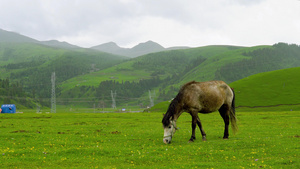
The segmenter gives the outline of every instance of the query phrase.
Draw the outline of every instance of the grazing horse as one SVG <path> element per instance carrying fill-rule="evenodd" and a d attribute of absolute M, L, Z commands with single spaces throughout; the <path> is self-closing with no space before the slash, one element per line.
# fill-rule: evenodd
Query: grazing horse
<path fill-rule="evenodd" d="M 191 81 L 182 86 L 177 95 L 172 101 L 169 106 L 167 111 L 162 120 L 164 131 L 164 135 L 163 142 L 166 144 L 170 143 L 174 134 L 176 130 L 176 122 L 180 115 L 184 112 L 188 112 L 192 117 L 192 135 L 189 141 L 192 142 L 196 139 L 195 134 L 195 129 L 197 124 L 202 134 L 202 140 L 205 141 L 206 139 L 206 134 L 203 129 L 199 118 L 197 113 L 210 113 L 218 110 L 224 121 L 225 127 L 223 139 L 228 139 L 229 134 L 228 131 L 229 120 L 230 120 L 233 132 L 237 131 L 236 119 L 235 114 L 235 95 L 233 89 L 228 86 L 225 82 L 221 81 L 217 81 L 199 82 Z"/>

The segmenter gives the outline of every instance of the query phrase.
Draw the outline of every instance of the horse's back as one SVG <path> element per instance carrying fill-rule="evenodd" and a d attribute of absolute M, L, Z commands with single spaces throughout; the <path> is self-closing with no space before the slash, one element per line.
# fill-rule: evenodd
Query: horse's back
<path fill-rule="evenodd" d="M 184 98 L 184 104 L 187 108 L 200 109 L 197 111 L 205 113 L 212 112 L 217 110 L 224 104 L 230 104 L 233 96 L 232 96 L 230 87 L 224 82 L 222 81 L 218 81 L 198 82 L 193 81 L 184 85 L 181 90 L 182 90 Z"/>

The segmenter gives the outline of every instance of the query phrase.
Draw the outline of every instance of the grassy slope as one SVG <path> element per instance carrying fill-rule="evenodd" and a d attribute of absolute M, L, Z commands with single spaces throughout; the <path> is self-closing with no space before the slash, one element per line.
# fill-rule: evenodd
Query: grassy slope
<path fill-rule="evenodd" d="M 80 68 L 88 67 L 92 70 L 91 64 L 95 64 L 94 69 L 103 69 L 115 64 L 120 63 L 121 61 L 126 59 L 126 57 L 113 55 L 89 49 L 85 49 L 71 50 L 52 47 L 47 46 L 33 43 L 0 43 L 0 69 L 1 73 L 0 78 L 4 79 L 8 77 L 12 80 L 15 80 L 10 77 L 10 73 L 22 73 L 26 75 L 31 76 L 25 71 L 30 71 L 30 69 L 35 69 L 40 70 L 39 72 L 45 71 L 47 69 L 54 68 L 59 70 L 62 69 L 56 66 L 61 63 L 65 63 L 69 65 L 80 62 Z M 11 69 L 6 69 L 2 67 L 7 65 L 13 65 Z M 61 73 L 67 73 L 65 72 L 57 72 L 58 76 Z M 40 64 L 33 65 L 32 62 L 38 63 Z M 61 65 L 62 67 L 65 65 Z"/>
<path fill-rule="evenodd" d="M 21 82 L 24 89 L 31 98 L 35 93 L 35 97 L 44 98 L 51 96 L 51 83 L 50 79 L 52 71 L 56 71 L 56 84 L 59 84 L 67 79 L 78 75 L 87 74 L 91 71 L 100 70 L 117 64 L 128 58 L 122 56 L 118 56 L 97 51 L 96 50 L 86 49 L 71 50 L 58 48 L 32 43 L 0 43 L 0 79 L 4 79 L 9 78 L 9 82 Z M 8 101 L 20 105 L 24 105 L 24 103 L 15 99 Z M 60 89 L 58 88 L 57 92 L 59 93 Z M 0 101 L 4 101 L 1 97 Z M 20 97 L 19 92 L 17 97 Z"/>
<path fill-rule="evenodd" d="M 103 70 L 85 75 L 75 77 L 64 82 L 61 86 L 64 92 L 65 91 L 79 85 L 93 86 L 97 86 L 102 81 L 108 80 L 125 81 L 133 81 L 141 79 L 145 79 L 150 78 L 152 73 L 156 71 L 162 67 L 167 70 L 166 73 L 160 75 L 161 79 L 171 74 L 167 73 L 169 69 L 174 69 L 174 67 L 167 67 L 158 60 L 156 64 L 158 68 L 152 67 L 154 68 L 150 70 L 144 69 L 135 69 L 133 66 L 134 63 L 139 62 L 147 62 L 147 60 L 152 60 L 156 58 L 162 57 L 166 58 L 175 56 L 171 53 L 175 51 L 163 51 L 165 52 L 160 52 L 153 54 L 144 55 L 128 61 Z M 186 60 L 190 60 L 194 59 L 198 57 L 209 58 L 214 56 L 228 51 L 238 49 L 242 47 L 226 46 L 206 46 L 204 47 L 194 48 L 190 49 L 178 50 L 180 56 L 186 58 Z"/>
<path fill-rule="evenodd" d="M 105 64 L 114 65 L 109 62 L 114 62 L 118 63 L 127 57 L 118 56 L 105 53 L 93 50 L 88 49 L 84 49 L 72 50 L 58 48 L 32 43 L 0 43 L 0 66 L 4 66 L 10 64 L 26 63 L 24 65 L 33 61 L 41 61 L 42 64 L 34 66 L 30 65 L 30 67 L 39 67 L 45 69 L 42 67 L 47 67 L 54 62 L 59 62 L 65 58 L 61 57 L 76 55 L 72 59 L 67 62 L 73 62 L 76 57 L 80 58 L 81 60 L 90 62 L 91 59 L 95 60 L 98 59 L 95 64 L 96 64 L 96 68 L 106 68 Z M 0 68 L 2 72 L 0 78 L 8 77 L 10 73 L 22 72 L 29 67 L 23 66 L 23 68 L 18 68 L 6 72 L 4 68 Z M 102 64 L 100 61 L 97 61 L 101 59 L 105 59 Z"/>
<path fill-rule="evenodd" d="M 49 47 L 45 47 L 41 45 L 28 43 L 0 43 L 0 66 L 4 66 L 10 64 L 27 63 L 35 60 L 50 61 L 64 53 L 63 49 L 54 49 Z M 3 68 L 0 67 L 1 74 L 0 78 L 3 79 L 9 77 L 10 72 L 11 73 L 15 73 L 23 70 L 16 69 L 8 71 L 7 71 Z"/>
<path fill-rule="evenodd" d="M 142 70 L 136 71 L 133 70 L 131 66 L 133 62 L 127 61 L 129 62 L 122 63 L 100 71 L 94 72 L 84 75 L 75 77 L 66 81 L 65 81 L 61 84 L 62 92 L 66 91 L 75 87 L 76 86 L 83 86 L 81 85 L 88 86 L 98 86 L 101 82 L 102 81 L 111 80 L 115 80 L 121 82 L 122 80 L 125 81 L 134 81 L 136 80 L 150 78 L 150 73 Z"/>
<path fill-rule="evenodd" d="M 222 46 L 218 46 L 216 47 L 221 47 L 226 48 L 232 50 L 225 50 L 221 51 L 218 53 L 212 53 L 215 51 L 219 49 L 220 48 L 214 48 L 215 46 L 208 46 L 210 47 L 206 48 L 207 52 L 210 52 L 207 58 L 207 60 L 198 66 L 194 68 L 183 76 L 178 83 L 174 83 L 173 86 L 178 88 L 188 82 L 193 80 L 198 81 L 220 80 L 221 79 L 216 79 L 215 76 L 216 71 L 226 64 L 240 61 L 244 59 L 248 59 L 249 57 L 244 56 L 243 53 L 250 52 L 259 49 L 272 47 L 270 46 L 264 46 L 244 47 Z M 176 93 L 174 93 L 175 97 Z"/>
<path fill-rule="evenodd" d="M 300 71 L 300 67 L 295 68 L 291 68 L 257 74 L 237 81 L 229 84 L 235 90 L 236 96 L 236 106 L 240 107 L 270 106 L 300 104 L 299 98 L 300 88 L 300 81 L 299 77 Z M 169 101 L 158 103 L 158 104 L 151 108 L 151 111 L 160 111 L 165 112 L 169 104 Z M 299 109 L 299 106 L 285 106 L 285 110 L 295 109 Z"/>
<path fill-rule="evenodd" d="M 237 106 L 248 106 L 252 107 L 257 106 L 264 106 L 286 104 L 300 104 L 299 98 L 300 86 L 300 81 L 299 77 L 300 71 L 300 67 L 296 67 L 298 68 L 293 68 L 274 71 L 263 73 L 257 74 L 237 81 L 230 84 L 230 86 L 234 88 L 236 93 L 237 102 Z"/>
<path fill-rule="evenodd" d="M 180 86 L 187 82 L 194 80 L 199 81 L 203 81 L 216 80 L 215 77 L 215 73 L 220 67 L 229 63 L 231 63 L 239 61 L 243 59 L 245 59 L 250 58 L 242 55 L 243 53 L 263 48 L 271 47 L 269 46 L 254 46 L 256 47 L 251 47 L 238 49 L 230 51 L 223 52 L 221 53 L 208 58 L 205 62 L 200 65 L 196 67 L 184 76 L 181 81 L 177 86 Z"/>
<path fill-rule="evenodd" d="M 56 56 L 58 56 L 67 50 L 62 49 L 49 47 L 33 43 L 0 43 L 0 60 L 1 58 L 0 66 L 5 65 L 11 63 L 19 63 L 29 61 L 32 59 L 36 57 L 46 57 L 44 58 L 50 59 Z M 10 56 L 8 58 L 4 59 L 4 58 L 8 56 Z"/>

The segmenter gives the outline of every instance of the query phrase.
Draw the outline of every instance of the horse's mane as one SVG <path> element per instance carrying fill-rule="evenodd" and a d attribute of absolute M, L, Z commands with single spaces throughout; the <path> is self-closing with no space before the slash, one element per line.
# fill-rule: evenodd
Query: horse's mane
<path fill-rule="evenodd" d="M 191 81 L 185 84 L 181 87 L 180 91 L 182 91 L 185 87 L 198 82 L 195 81 Z"/>
<path fill-rule="evenodd" d="M 182 97 L 182 90 L 180 90 L 176 97 L 172 100 L 169 106 L 167 111 L 162 120 L 162 122 L 164 126 L 168 126 L 170 123 L 170 119 L 173 119 L 174 118 L 174 114 L 178 112 L 177 111 L 178 104 L 180 104 Z"/>
<path fill-rule="evenodd" d="M 178 93 L 175 98 L 174 98 L 170 104 L 166 113 L 163 118 L 162 122 L 164 126 L 168 126 L 170 123 L 170 118 L 172 119 L 174 118 L 174 114 L 178 113 L 178 105 L 181 103 L 183 96 L 184 89 L 188 86 L 192 84 L 196 83 L 198 82 L 192 81 L 190 82 L 189 82 L 183 85 L 180 89 Z"/>

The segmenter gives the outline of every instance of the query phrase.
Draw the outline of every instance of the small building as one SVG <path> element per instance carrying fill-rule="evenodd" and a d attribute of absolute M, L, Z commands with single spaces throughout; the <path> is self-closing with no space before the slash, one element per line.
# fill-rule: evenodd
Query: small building
<path fill-rule="evenodd" d="M 13 104 L 5 104 L 1 106 L 1 110 L 2 109 L 1 113 L 16 113 L 16 106 Z"/>

